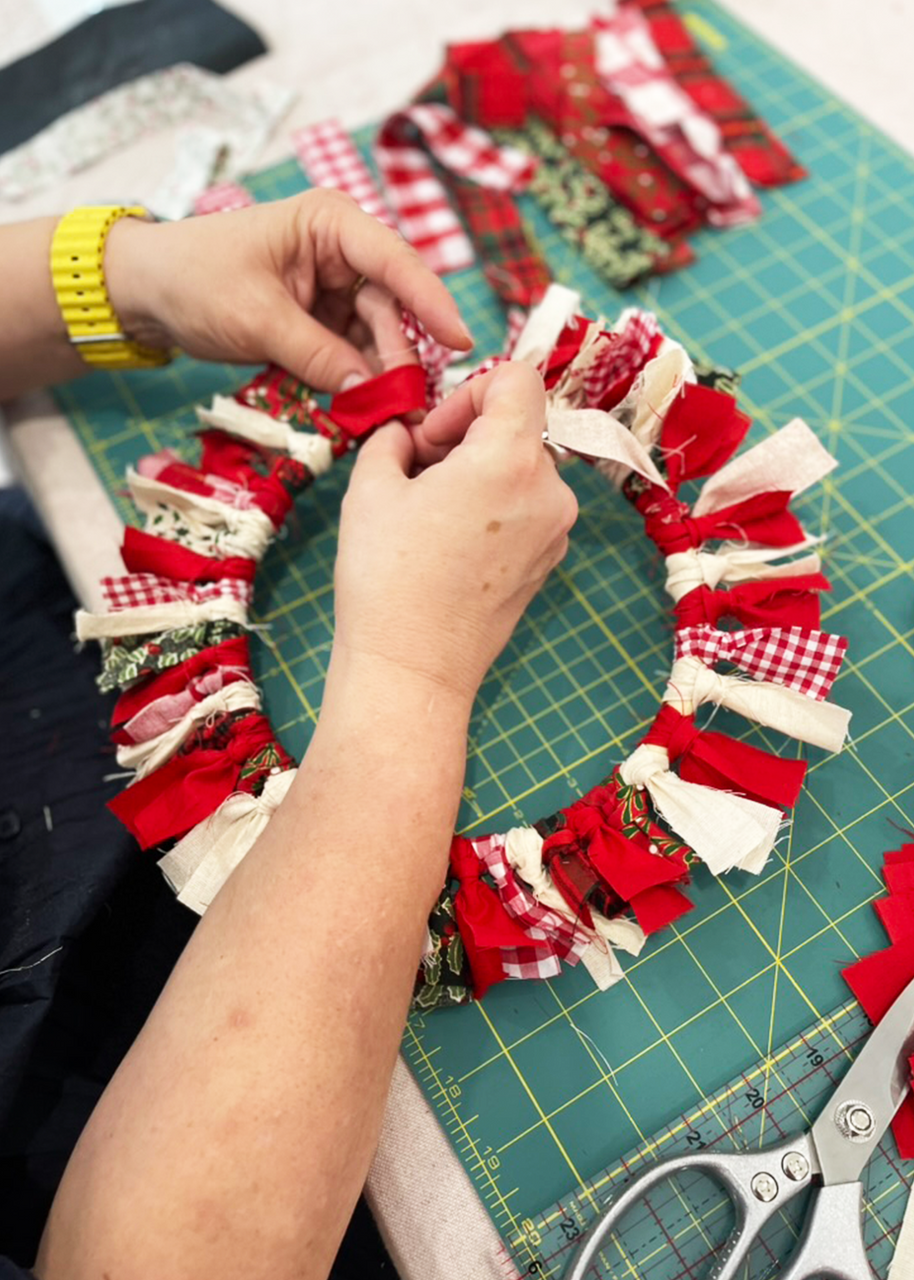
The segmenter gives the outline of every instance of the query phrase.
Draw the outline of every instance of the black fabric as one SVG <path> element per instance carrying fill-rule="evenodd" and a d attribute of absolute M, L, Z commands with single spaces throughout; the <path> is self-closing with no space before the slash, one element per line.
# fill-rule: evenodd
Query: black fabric
<path fill-rule="evenodd" d="M 124 784 L 103 779 L 117 770 L 107 731 L 112 699 L 101 699 L 94 685 L 99 662 L 94 645 L 77 654 L 72 637 L 73 598 L 41 526 L 21 491 L 0 490 L 0 1177 L 0 1256 L 0 1280 L 20 1280 L 32 1262 L 53 1195 L 74 1145 L 102 1091 L 145 1020 L 197 919 L 176 901 L 157 868 L 105 809 L 105 802 Z M 334 1280 L 379 1277 L 397 1279 L 364 1204 L 356 1214 L 334 1270 Z"/>
<path fill-rule="evenodd" d="M 0 154 L 24 142 L 61 116 L 102 93 L 140 76 L 185 61 L 214 72 L 226 72 L 266 52 L 262 38 L 246 24 L 211 0 L 139 0 L 96 13 L 46 46 L 0 70 Z"/>

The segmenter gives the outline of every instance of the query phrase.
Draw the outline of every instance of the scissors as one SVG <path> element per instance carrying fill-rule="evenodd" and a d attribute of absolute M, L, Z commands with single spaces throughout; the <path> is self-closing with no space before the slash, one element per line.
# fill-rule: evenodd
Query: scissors
<path fill-rule="evenodd" d="M 706 1280 L 733 1280 L 767 1221 L 810 1184 L 814 1188 L 804 1229 L 780 1280 L 875 1280 L 865 1254 L 861 1216 L 863 1189 L 859 1178 L 905 1096 L 912 1075 L 908 1060 L 914 1049 L 914 981 L 900 995 L 877 1026 L 811 1129 L 788 1142 L 755 1152 L 731 1154 L 708 1152 L 673 1157 L 643 1171 L 613 1200 L 573 1258 L 562 1280 L 583 1280 L 604 1274 L 592 1266 L 609 1234 L 623 1217 L 651 1188 L 678 1173 L 693 1170 L 705 1172 L 724 1187 L 735 1207 L 735 1225 Z"/>

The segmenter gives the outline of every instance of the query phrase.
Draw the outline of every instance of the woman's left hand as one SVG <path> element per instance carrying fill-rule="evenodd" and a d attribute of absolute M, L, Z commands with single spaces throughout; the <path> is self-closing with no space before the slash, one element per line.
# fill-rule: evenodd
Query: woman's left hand
<path fill-rule="evenodd" d="M 239 211 L 159 224 L 123 218 L 111 229 L 106 250 L 106 277 L 112 303 L 126 331 L 143 344 L 177 347 L 201 359 L 249 363 L 276 362 L 318 390 L 334 391 L 416 358 L 400 326 L 400 303 L 411 309 L 435 338 L 453 349 L 468 350 L 473 342 L 447 289 L 401 237 L 361 210 L 350 197 L 331 190 L 313 190 L 296 197 Z"/>

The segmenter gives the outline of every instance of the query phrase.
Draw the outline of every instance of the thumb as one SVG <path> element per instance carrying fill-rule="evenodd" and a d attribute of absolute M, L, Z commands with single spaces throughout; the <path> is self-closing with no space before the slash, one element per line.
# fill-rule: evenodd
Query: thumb
<path fill-rule="evenodd" d="M 372 370 L 358 350 L 342 337 L 332 332 L 304 310 L 289 295 L 279 294 L 271 307 L 270 320 L 263 338 L 264 351 L 267 359 L 287 369 L 315 390 L 337 392 L 351 379 L 362 381 L 372 377 Z"/>
<path fill-rule="evenodd" d="M 392 421 L 376 430 L 360 449 L 353 473 L 352 482 L 362 484 L 376 479 L 381 480 L 394 477 L 407 478 L 412 470 L 416 454 L 410 431 L 400 421 Z"/>

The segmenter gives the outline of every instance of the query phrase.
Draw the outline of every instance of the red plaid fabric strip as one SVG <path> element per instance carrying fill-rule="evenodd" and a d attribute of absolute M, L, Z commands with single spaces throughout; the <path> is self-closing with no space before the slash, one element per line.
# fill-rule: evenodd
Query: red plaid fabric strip
<path fill-rule="evenodd" d="M 446 188 L 435 171 L 428 152 L 452 180 L 465 179 L 468 185 L 491 194 L 520 192 L 529 181 L 534 167 L 530 158 L 514 148 L 498 147 L 484 131 L 461 121 L 449 106 L 428 102 L 414 105 L 391 117 L 382 127 L 375 152 L 380 171 L 401 232 L 431 268 L 440 274 L 473 264 L 474 251 L 450 202 Z M 484 198 L 474 192 L 464 196 L 467 203 Z"/>
<path fill-rule="evenodd" d="M 706 215 L 712 224 L 724 226 L 741 224 L 759 217 L 762 210 L 740 166 L 724 149 L 722 135 L 715 123 L 675 81 L 654 43 L 646 20 L 635 8 L 619 9 L 612 17 L 594 19 L 596 72 L 604 87 L 622 101 L 635 129 L 682 179 L 710 204 Z"/>
<path fill-rule="evenodd" d="M 376 217 L 387 226 L 394 227 L 395 221 L 368 168 L 355 146 L 350 136 L 336 120 L 329 120 L 299 129 L 293 135 L 293 142 L 297 157 L 306 176 L 315 186 L 338 189 L 352 196 L 364 211 Z"/>
<path fill-rule="evenodd" d="M 504 971 L 511 978 L 553 977 L 560 973 L 560 960 L 566 960 L 571 966 L 577 963 L 591 942 L 591 938 L 582 927 L 553 910 L 543 907 L 521 883 L 507 859 L 503 837 L 492 835 L 470 842 L 495 883 L 500 899 L 508 914 L 526 930 L 532 939 L 549 942 L 549 947 L 501 948 L 501 958 Z"/>
<path fill-rule="evenodd" d="M 711 668 L 719 661 L 729 661 L 758 680 L 779 683 L 820 701 L 827 696 L 839 672 L 848 643 L 846 638 L 798 626 L 787 628 L 757 628 L 728 632 L 706 625 L 680 629 L 675 632 L 675 658 L 694 656 Z"/>
<path fill-rule="evenodd" d="M 653 40 L 667 64 L 672 75 L 698 106 L 716 122 L 721 131 L 725 148 L 736 160 L 752 183 L 763 186 L 774 186 L 798 180 L 806 176 L 806 171 L 726 79 L 720 76 L 710 59 L 702 51 L 670 0 L 625 0 L 627 5 L 641 10 L 648 22 Z"/>
<path fill-rule="evenodd" d="M 149 573 L 137 573 L 118 577 L 104 577 L 101 581 L 103 596 L 112 612 L 146 606 L 179 602 L 202 603 L 213 600 L 234 599 L 249 609 L 253 596 L 253 584 L 244 580 L 227 578 L 204 584 L 196 584 L 175 580 Z"/>
<path fill-rule="evenodd" d="M 651 313 L 632 309 L 620 318 L 624 321 L 618 333 L 608 336 L 601 353 L 587 371 L 584 380 L 585 402 L 588 407 L 612 407 L 606 401 L 616 401 L 624 395 L 634 379 L 657 349 L 662 336 L 656 317 Z"/>
<path fill-rule="evenodd" d="M 256 204 L 254 198 L 243 186 L 233 182 L 223 182 L 209 188 L 196 197 L 194 204 L 194 215 L 201 215 L 239 210 Z"/>

